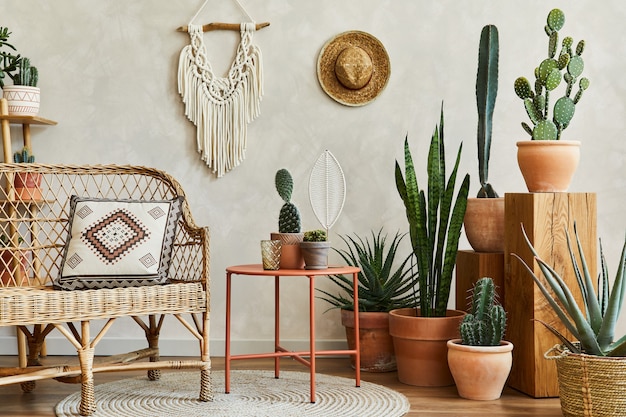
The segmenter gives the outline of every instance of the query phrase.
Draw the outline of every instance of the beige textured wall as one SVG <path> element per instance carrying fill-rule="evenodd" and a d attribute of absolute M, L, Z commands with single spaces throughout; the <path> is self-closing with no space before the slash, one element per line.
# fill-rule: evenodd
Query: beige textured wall
<path fill-rule="evenodd" d="M 196 222 L 212 228 L 212 348 L 215 355 L 223 352 L 226 265 L 259 262 L 259 241 L 275 230 L 281 201 L 274 190 L 273 177 L 277 169 L 287 167 L 296 178 L 294 199 L 302 211 L 305 229 L 317 226 L 308 202 L 307 183 L 310 168 L 323 149 L 331 150 L 343 166 L 348 188 L 345 210 L 331 234 L 367 233 L 384 225 L 389 232 L 408 230 L 402 205 L 394 186 L 393 171 L 395 158 L 401 157 L 403 139 L 407 133 L 422 176 L 426 148 L 443 99 L 445 103 L 447 145 L 450 156 L 462 140 L 465 145 L 460 171 L 472 174 L 472 195 L 478 190 L 475 136 L 477 119 L 474 94 L 478 39 L 483 24 L 494 23 L 500 29 L 500 89 L 496 107 L 490 180 L 500 193 L 526 191 L 516 163 L 515 141 L 527 138 L 518 123 L 526 117 L 521 103 L 513 93 L 512 82 L 519 75 L 529 76 L 546 53 L 547 41 L 542 29 L 549 7 L 562 7 L 567 17 L 564 33 L 587 40 L 585 74 L 592 80 L 566 137 L 582 140 L 582 161 L 570 191 L 592 191 L 598 194 L 598 232 L 614 274 L 625 230 L 626 178 L 624 171 L 626 147 L 623 137 L 626 96 L 624 28 L 626 5 L 622 0 L 591 1 L 538 1 L 442 0 L 429 2 L 409 0 L 241 0 L 255 20 L 272 22 L 254 38 L 264 55 L 265 91 L 260 118 L 250 125 L 247 157 L 243 164 L 221 179 L 215 179 L 199 159 L 195 147 L 195 128 L 185 118 L 176 87 L 177 56 L 189 38 L 174 29 L 188 21 L 203 1 L 199 0 L 106 0 L 3 0 L 0 4 L 0 23 L 13 31 L 12 42 L 39 67 L 42 98 L 41 115 L 59 121 L 54 128 L 33 128 L 34 152 L 42 163 L 130 163 L 159 167 L 177 177 L 186 189 Z M 319 50 L 328 38 L 347 30 L 364 30 L 378 37 L 388 50 L 393 74 L 386 89 L 376 101 L 362 108 L 346 108 L 327 97 L 317 83 L 315 65 Z M 259 347 L 255 344 L 271 339 L 272 290 L 270 279 L 238 279 L 235 283 L 234 337 L 237 349 Z M 283 338 L 302 342 L 308 335 L 306 317 L 307 283 L 296 279 L 284 284 Z M 213 69 L 222 76 L 233 57 L 238 33 L 214 32 L 204 35 Z M 238 22 L 243 17 L 234 2 L 212 0 L 198 21 Z M 336 311 L 322 314 L 326 307 L 319 303 L 318 335 L 328 346 L 344 339 Z M 195 343 L 172 321 L 163 334 L 165 354 L 193 351 Z M 125 321 L 110 334 L 130 344 L 140 335 Z M 68 343 L 52 342 L 51 352 L 72 350 Z M 9 341 L 10 329 L 3 329 L 0 336 Z M 12 343 L 2 343 L 4 351 L 11 351 Z M 464 239 L 460 248 L 470 248 Z"/>

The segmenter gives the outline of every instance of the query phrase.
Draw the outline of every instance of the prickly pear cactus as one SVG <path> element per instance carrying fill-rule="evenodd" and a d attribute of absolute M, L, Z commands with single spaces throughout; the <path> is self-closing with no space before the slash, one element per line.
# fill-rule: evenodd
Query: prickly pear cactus
<path fill-rule="evenodd" d="M 471 291 L 472 296 L 471 301 L 471 310 L 464 318 L 460 326 L 461 339 L 463 344 L 475 346 L 497 346 L 503 338 L 506 326 L 506 313 L 501 305 L 496 303 L 496 297 L 495 286 L 491 278 L 486 277 L 478 280 Z"/>
<path fill-rule="evenodd" d="M 276 190 L 285 203 L 281 208 L 279 215 L 279 233 L 301 233 L 301 220 L 299 211 L 295 205 L 290 201 L 293 189 L 293 178 L 287 169 L 281 169 L 276 172 L 275 181 Z"/>
<path fill-rule="evenodd" d="M 521 127 L 535 140 L 557 140 L 561 138 L 562 131 L 568 127 L 574 115 L 576 107 L 581 98 L 583 93 L 589 86 L 589 79 L 580 77 L 584 69 L 584 62 L 581 56 L 585 47 L 585 43 L 582 39 L 576 46 L 575 50 L 571 49 L 575 41 L 570 37 L 565 37 L 561 43 L 561 49 L 558 55 L 559 30 L 565 25 L 565 14 L 559 9 L 553 9 L 548 14 L 545 32 L 549 38 L 548 47 L 548 58 L 544 59 L 536 69 L 534 73 L 535 77 L 534 90 L 529 81 L 524 77 L 517 78 L 514 83 L 514 91 L 524 102 L 524 107 L 533 125 L 532 129 L 527 123 L 523 122 Z M 556 101 L 551 113 L 550 102 L 550 95 L 565 81 L 565 94 Z M 577 93 L 572 97 L 574 87 L 578 82 L 578 89 Z"/>

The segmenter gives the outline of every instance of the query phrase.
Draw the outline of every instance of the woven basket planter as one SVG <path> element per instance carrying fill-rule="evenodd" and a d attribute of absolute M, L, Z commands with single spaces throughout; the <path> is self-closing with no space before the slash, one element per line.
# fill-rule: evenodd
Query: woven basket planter
<path fill-rule="evenodd" d="M 544 354 L 546 358 L 556 361 L 559 387 L 559 394 L 563 416 L 568 417 L 609 417 L 626 416 L 626 357 L 605 357 L 572 353 L 563 346 L 557 345 Z"/>

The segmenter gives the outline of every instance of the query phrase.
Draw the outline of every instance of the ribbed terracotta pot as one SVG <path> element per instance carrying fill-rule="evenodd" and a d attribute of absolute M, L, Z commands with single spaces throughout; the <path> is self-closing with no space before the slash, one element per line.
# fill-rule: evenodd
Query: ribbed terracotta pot
<path fill-rule="evenodd" d="M 373 372 L 388 372 L 396 370 L 396 361 L 394 351 L 393 341 L 389 333 L 389 314 L 386 312 L 359 312 L 360 371 Z M 354 312 L 350 310 L 345 310 L 341 309 L 341 321 L 345 329 L 349 349 L 355 349 L 354 326 Z M 351 366 L 355 369 L 355 358 L 351 356 Z"/>
<path fill-rule="evenodd" d="M 393 340 L 399 381 L 409 385 L 428 387 L 453 385 L 454 381 L 448 365 L 447 354 L 447 340 L 459 338 L 459 326 L 466 312 L 457 310 L 447 310 L 447 317 L 437 317 L 427 318 L 417 316 L 419 310 L 411 308 L 405 308 L 389 311 L 389 330 Z"/>
<path fill-rule="evenodd" d="M 300 243 L 303 239 L 303 233 L 271 233 L 271 240 L 281 240 L 281 252 L 280 269 L 304 269 L 304 260 L 300 248 Z"/>
<path fill-rule="evenodd" d="M 580 159 L 580 141 L 554 140 L 528 140 L 517 142 L 518 150 L 517 154 L 518 164 L 523 176 L 529 192 L 566 192 L 572 180 Z"/>
<path fill-rule="evenodd" d="M 513 344 L 503 340 L 499 346 L 470 346 L 461 344 L 461 339 L 455 339 L 447 342 L 448 350 L 448 363 L 455 382 L 459 395 L 464 398 L 474 400 L 494 400 L 500 397 L 511 369 Z"/>
<path fill-rule="evenodd" d="M 503 197 L 499 198 L 468 198 L 464 221 L 464 227 L 465 233 L 470 244 L 474 251 L 479 252 L 504 252 L 504 210 L 505 206 Z"/>

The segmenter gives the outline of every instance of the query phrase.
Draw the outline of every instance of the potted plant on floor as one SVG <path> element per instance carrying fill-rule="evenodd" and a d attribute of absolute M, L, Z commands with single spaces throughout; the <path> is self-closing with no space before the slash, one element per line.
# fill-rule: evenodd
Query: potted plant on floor
<path fill-rule="evenodd" d="M 327 231 L 320 229 L 313 230 L 304 232 L 303 240 L 300 244 L 300 248 L 305 265 L 305 269 L 324 269 L 328 268 L 328 254 L 330 247 L 330 243 L 327 239 Z"/>
<path fill-rule="evenodd" d="M 478 68 L 476 82 L 476 96 L 478 115 L 478 123 L 477 136 L 479 171 L 480 189 L 476 198 L 468 198 L 464 222 L 465 233 L 472 248 L 477 252 L 502 252 L 504 248 L 504 198 L 500 197 L 488 180 L 490 154 L 492 135 L 493 115 L 498 88 L 499 39 L 497 27 L 493 25 L 487 25 L 482 28 L 479 46 Z"/>
<path fill-rule="evenodd" d="M 506 313 L 503 307 L 497 303 L 497 296 L 493 279 L 485 276 L 476 282 L 470 293 L 470 312 L 464 318 L 459 329 L 462 338 L 448 341 L 448 362 L 460 396 L 467 399 L 478 400 L 494 400 L 500 397 L 512 366 L 512 343 L 503 340 L 506 326 Z"/>
<path fill-rule="evenodd" d="M 525 109 L 534 128 L 523 122 L 522 127 L 531 136 L 532 140 L 517 142 L 518 150 L 518 163 L 529 192 L 563 192 L 567 190 L 578 165 L 580 154 L 580 141 L 566 141 L 561 139 L 562 132 L 569 126 L 583 93 L 589 86 L 589 79 L 580 77 L 584 68 L 584 62 L 581 56 L 585 48 L 585 43 L 582 39 L 573 50 L 574 40 L 570 37 L 565 37 L 562 42 L 560 52 L 557 56 L 559 37 L 558 31 L 564 26 L 565 14 L 559 9 L 552 9 L 548 15 L 545 30 L 549 38 L 548 58 L 544 59 L 535 71 L 534 91 L 529 80 L 522 76 L 515 80 L 514 89 L 517 95 L 523 100 Z M 551 97 L 562 82 L 565 81 L 565 93 L 551 106 Z"/>
<path fill-rule="evenodd" d="M 281 240 L 281 252 L 280 269 L 300 269 L 304 267 L 304 262 L 300 248 L 300 243 L 303 239 L 303 234 L 301 231 L 301 219 L 299 210 L 291 201 L 293 189 L 293 179 L 290 173 L 287 169 L 279 169 L 275 176 L 275 186 L 278 193 L 284 202 L 279 213 L 279 233 L 271 233 L 271 240 Z"/>
<path fill-rule="evenodd" d="M 42 178 L 40 173 L 28 172 L 17 172 L 14 179 L 15 196 L 16 200 L 25 201 L 42 201 L 41 182 Z M 25 147 L 23 149 L 14 153 L 13 158 L 15 163 L 35 163 L 35 157 L 31 152 L 29 148 Z"/>
<path fill-rule="evenodd" d="M 444 121 L 442 104 L 440 122 L 432 135 L 427 163 L 428 185 L 427 190 L 419 188 L 407 138 L 404 145 L 405 176 L 396 160 L 395 173 L 397 189 L 405 205 L 412 247 L 417 261 L 419 295 L 419 306 L 390 311 L 390 332 L 394 341 L 399 380 L 406 384 L 422 386 L 451 386 L 454 382 L 447 363 L 447 341 L 459 337 L 459 326 L 465 312 L 447 309 L 460 235 L 466 208 L 470 176 L 466 174 L 454 199 L 456 179 L 462 148 L 460 144 L 452 172 L 447 180 L 444 144 Z"/>
<path fill-rule="evenodd" d="M 348 249 L 332 249 L 341 256 L 347 265 L 359 267 L 360 271 L 358 275 L 360 363 L 361 370 L 368 372 L 387 372 L 396 370 L 396 362 L 392 340 L 389 331 L 389 311 L 414 305 L 416 295 L 412 290 L 414 289 L 411 271 L 407 264 L 411 256 L 396 265 L 396 257 L 399 245 L 404 236 L 396 233 L 387 247 L 388 235 L 381 228 L 377 233 L 371 232 L 371 239 L 364 239 L 358 235 L 341 237 Z M 334 275 L 329 278 L 341 289 L 338 295 L 319 289 L 317 290 L 323 294 L 320 298 L 328 302 L 335 308 L 341 308 L 341 322 L 345 329 L 349 349 L 354 349 L 354 321 L 353 284 L 352 279 L 341 275 Z M 354 358 L 351 357 L 352 368 L 355 367 Z"/>
<path fill-rule="evenodd" d="M 598 278 L 596 291 L 594 280 L 590 275 L 576 228 L 574 223 L 575 248 L 568 233 L 566 233 L 566 240 L 578 287 L 583 296 L 583 308 L 577 305 L 573 294 L 574 288 L 569 288 L 557 272 L 539 257 L 523 229 L 525 239 L 537 262 L 543 275 L 543 280 L 534 274 L 531 268 L 518 256 L 514 254 L 526 268 L 549 304 L 565 327 L 577 341 L 574 343 L 548 323 L 542 322 L 561 342 L 545 354 L 546 358 L 556 360 L 559 385 L 559 394 L 563 416 L 623 416 L 626 409 L 626 334 L 616 340 L 615 329 L 626 293 L 626 241 L 623 246 L 617 271 L 611 290 L 609 282 L 608 270 L 600 241 L 601 272 Z"/>

